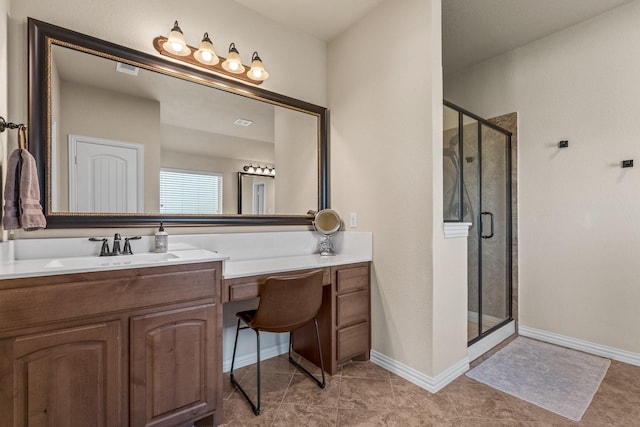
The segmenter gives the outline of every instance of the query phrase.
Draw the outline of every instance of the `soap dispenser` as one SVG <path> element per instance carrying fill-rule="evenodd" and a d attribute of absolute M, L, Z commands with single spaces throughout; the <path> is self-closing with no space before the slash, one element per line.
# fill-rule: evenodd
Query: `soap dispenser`
<path fill-rule="evenodd" d="M 155 252 L 162 253 L 167 252 L 168 246 L 168 234 L 164 229 L 162 221 L 158 230 L 155 234 Z"/>

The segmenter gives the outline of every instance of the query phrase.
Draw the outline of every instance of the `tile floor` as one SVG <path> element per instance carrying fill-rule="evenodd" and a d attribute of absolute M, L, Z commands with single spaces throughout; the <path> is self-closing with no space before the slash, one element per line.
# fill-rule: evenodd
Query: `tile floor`
<path fill-rule="evenodd" d="M 336 376 L 327 376 L 327 387 L 322 391 L 307 377 L 297 372 L 284 355 L 262 362 L 263 403 L 261 416 L 254 416 L 248 404 L 230 384 L 229 375 L 225 374 L 224 404 L 225 426 L 461 426 L 481 427 L 486 426 L 640 426 L 640 367 L 613 361 L 599 389 L 581 421 L 574 422 L 470 379 L 463 375 L 436 394 L 432 394 L 370 362 L 353 362 L 344 366 Z M 255 390 L 255 366 L 250 366 L 236 370 L 236 377 L 247 390 Z M 472 366 L 482 361 L 478 359 Z"/>

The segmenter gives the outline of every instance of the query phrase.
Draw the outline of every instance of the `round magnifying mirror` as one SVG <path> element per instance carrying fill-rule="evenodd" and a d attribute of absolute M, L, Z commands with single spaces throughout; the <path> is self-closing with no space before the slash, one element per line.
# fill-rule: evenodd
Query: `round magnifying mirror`
<path fill-rule="evenodd" d="M 338 214 L 333 210 L 327 208 L 316 213 L 313 224 L 317 232 L 324 236 L 319 246 L 321 256 L 331 256 L 335 255 L 332 243 L 330 237 L 336 234 L 341 229 L 341 220 Z"/>

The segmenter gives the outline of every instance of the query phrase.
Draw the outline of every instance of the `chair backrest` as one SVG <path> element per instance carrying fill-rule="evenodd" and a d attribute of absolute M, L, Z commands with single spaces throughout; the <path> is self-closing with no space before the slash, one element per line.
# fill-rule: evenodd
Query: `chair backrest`
<path fill-rule="evenodd" d="M 250 327 L 272 332 L 285 332 L 294 330 L 312 320 L 317 314 L 322 303 L 323 271 L 319 271 L 292 276 L 286 276 L 268 277 L 260 294 L 259 305 L 254 319 Z"/>

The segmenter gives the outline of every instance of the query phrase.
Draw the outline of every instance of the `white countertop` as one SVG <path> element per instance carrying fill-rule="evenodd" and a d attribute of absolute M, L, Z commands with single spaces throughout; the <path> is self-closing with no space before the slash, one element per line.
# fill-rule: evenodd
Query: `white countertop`
<path fill-rule="evenodd" d="M 334 256 L 321 256 L 317 254 L 271 258 L 265 258 L 235 261 L 232 259 L 225 261 L 223 267 L 223 278 L 228 279 L 258 275 L 317 268 L 371 261 L 371 257 L 366 255 L 339 254 Z"/>
<path fill-rule="evenodd" d="M 143 253 L 131 255 L 122 255 L 111 257 L 100 257 L 96 256 L 86 257 L 69 257 L 21 260 L 0 263 L 0 279 L 20 278 L 75 273 L 162 266 L 226 260 L 228 257 L 212 251 L 201 249 L 171 251 L 164 253 Z"/>
<path fill-rule="evenodd" d="M 343 232 L 334 238 L 334 246 L 339 254 L 335 256 L 320 256 L 317 252 L 319 237 L 311 231 L 298 232 L 274 232 L 178 235 L 170 236 L 168 253 L 153 253 L 153 236 L 143 236 L 133 247 L 134 255 L 107 257 L 98 257 L 99 245 L 84 238 L 26 239 L 0 242 L 0 280 L 5 279 L 136 268 L 213 261 L 223 261 L 223 277 L 227 279 L 308 269 L 372 261 L 372 234 L 368 232 Z"/>

